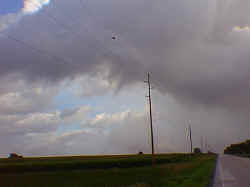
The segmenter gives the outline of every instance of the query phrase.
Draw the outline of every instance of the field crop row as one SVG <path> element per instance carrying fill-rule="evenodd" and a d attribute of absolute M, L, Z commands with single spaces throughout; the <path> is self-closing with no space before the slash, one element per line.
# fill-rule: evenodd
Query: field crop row
<path fill-rule="evenodd" d="M 215 155 L 197 155 L 173 154 L 171 155 L 157 155 L 156 159 L 157 165 L 152 168 L 150 155 L 141 155 L 119 156 L 87 158 L 88 157 L 68 157 L 64 159 L 62 158 L 27 158 L 23 160 L 16 160 L 5 162 L 1 159 L 0 164 L 2 171 L 0 174 L 1 182 L 0 180 L 1 187 L 86 187 L 169 187 L 206 187 L 210 181 L 215 163 Z M 4 170 L 9 172 L 3 172 Z"/>

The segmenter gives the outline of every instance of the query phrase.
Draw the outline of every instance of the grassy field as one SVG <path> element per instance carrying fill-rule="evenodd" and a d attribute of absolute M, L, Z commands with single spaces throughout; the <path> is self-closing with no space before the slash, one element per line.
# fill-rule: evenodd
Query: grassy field
<path fill-rule="evenodd" d="M 196 155 L 174 154 L 163 154 L 161 155 L 157 155 L 156 160 L 157 164 L 153 169 L 151 166 L 151 155 L 124 155 L 120 156 L 72 157 L 58 157 L 36 158 L 27 158 L 14 160 L 6 159 L 0 159 L 0 186 L 3 187 L 99 187 L 103 186 L 110 187 L 161 187 L 165 187 L 169 186 L 174 187 L 206 187 L 210 180 L 215 163 L 215 155 Z"/>

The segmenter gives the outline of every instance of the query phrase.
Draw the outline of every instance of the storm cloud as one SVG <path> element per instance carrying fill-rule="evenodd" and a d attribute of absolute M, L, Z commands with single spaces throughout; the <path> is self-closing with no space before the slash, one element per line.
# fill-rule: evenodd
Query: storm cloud
<path fill-rule="evenodd" d="M 247 24 L 249 3 L 245 1 L 236 2 L 230 1 L 220 1 L 200 2 L 195 0 L 189 1 L 181 1 L 152 2 L 147 0 L 119 2 L 109 0 L 104 2 L 95 1 L 89 2 L 85 1 L 82 8 L 79 2 L 72 2 L 71 8 L 84 12 L 72 14 L 71 9 L 64 14 L 57 7 L 65 6 L 69 3 L 55 1 L 49 8 L 33 17 L 23 21 L 17 28 L 18 33 L 13 29 L 7 33 L 12 38 L 1 37 L 1 52 L 3 57 L 1 63 L 1 75 L 13 73 L 22 73 L 29 80 L 36 80 L 45 79 L 51 81 L 73 78 L 84 73 L 95 76 L 97 72 L 104 72 L 105 79 L 116 82 L 119 87 L 136 82 L 142 81 L 144 73 L 148 71 L 152 72 L 158 89 L 164 92 L 171 92 L 172 94 L 208 104 L 221 102 L 221 104 L 240 96 L 238 90 L 244 90 L 245 98 L 249 94 L 248 81 L 249 77 L 248 72 L 249 67 L 248 58 L 248 37 L 246 33 L 233 33 L 234 26 Z M 70 12 L 70 19 L 65 19 L 64 23 L 70 30 L 59 24 Z M 47 16 L 55 12 L 56 22 L 52 22 Z M 113 35 L 117 35 L 117 41 L 110 40 Z M 34 27 L 35 22 L 40 24 Z M 15 55 L 10 54 L 15 50 Z"/>
<path fill-rule="evenodd" d="M 214 129 L 218 126 L 220 132 L 229 127 L 234 138 L 226 140 L 220 137 L 214 138 L 212 130 L 207 136 L 221 142 L 217 150 L 221 149 L 227 143 L 236 139 L 241 135 L 240 130 L 236 132 L 237 128 L 248 130 L 250 102 L 250 84 L 249 42 L 250 37 L 249 28 L 250 23 L 249 16 L 250 1 L 244 0 L 239 1 L 227 0 L 213 0 L 209 1 L 189 0 L 172 0 L 160 1 L 140 0 L 117 1 L 113 0 L 99 1 L 95 0 L 89 1 L 79 0 L 75 1 L 55 0 L 34 15 L 22 18 L 15 26 L 1 32 L 0 37 L 0 75 L 1 79 L 0 94 L 0 103 L 9 103 L 0 107 L 0 113 L 25 113 L 37 110 L 39 104 L 44 103 L 44 107 L 49 106 L 52 99 L 59 91 L 59 86 L 67 81 L 89 82 L 82 87 L 81 97 L 98 96 L 106 94 L 110 89 L 116 93 L 123 92 L 127 87 L 132 90 L 136 86 L 142 84 L 146 72 L 150 72 L 152 76 L 152 82 L 159 100 L 155 106 L 156 112 L 159 116 L 166 116 L 166 113 L 173 113 L 171 120 L 183 124 L 171 130 L 181 134 L 187 119 L 192 119 L 196 125 L 199 132 L 206 132 L 210 127 Z M 22 84 L 28 87 L 29 91 L 21 91 L 22 85 L 18 91 L 12 91 L 16 87 L 11 84 L 18 85 Z M 165 117 L 158 122 L 162 133 L 166 128 L 166 119 Z M 169 106 L 160 104 L 168 101 L 169 97 L 177 102 Z M 66 117 L 79 109 L 71 109 L 61 114 Z M 7 101 L 9 97 L 21 100 L 27 104 Z M 32 86 L 26 85 L 35 85 L 45 91 L 40 93 L 36 87 L 31 91 Z M 138 150 L 131 145 L 124 151 Z M 177 139 L 174 143 L 180 145 L 177 150 L 183 150 Z M 161 145 L 163 151 L 170 145 Z M 214 117 L 213 126 L 208 120 Z M 34 99 L 28 106 L 30 96 Z M 108 139 L 107 141 L 119 142 L 118 140 Z M 117 130 L 118 137 L 124 138 L 119 135 L 121 131 Z M 146 123 L 139 119 L 138 124 Z M 178 106 L 175 111 L 168 108 L 174 108 Z M 21 82 L 16 82 L 16 76 Z M 47 103 L 45 98 L 51 98 Z M 18 107 L 11 108 L 14 104 Z M 161 135 L 161 141 L 165 137 Z M 51 88 L 50 92 L 46 88 Z"/>

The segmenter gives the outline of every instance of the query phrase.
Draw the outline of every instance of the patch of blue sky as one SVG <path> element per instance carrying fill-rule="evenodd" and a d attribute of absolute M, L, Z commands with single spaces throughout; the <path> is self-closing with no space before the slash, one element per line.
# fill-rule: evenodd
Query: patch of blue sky
<path fill-rule="evenodd" d="M 79 124 L 66 124 L 68 125 L 61 126 L 58 128 L 57 133 L 59 135 L 60 135 L 67 132 L 71 132 L 82 129 L 82 126 Z"/>
<path fill-rule="evenodd" d="M 55 98 L 54 102 L 57 110 L 72 109 L 83 106 L 90 106 L 94 108 L 96 108 L 98 105 L 98 101 L 93 98 L 88 98 L 76 97 L 76 95 L 69 90 L 66 89 L 66 90 L 61 91 Z M 95 111 L 93 111 L 92 116 L 94 115 L 95 117 Z"/>
<path fill-rule="evenodd" d="M 23 7 L 23 0 L 1 0 L 0 7 L 0 15 L 5 15 L 11 13 L 16 13 L 20 11 Z"/>
<path fill-rule="evenodd" d="M 109 93 L 106 94 L 102 96 L 82 97 L 78 97 L 69 89 L 67 89 L 62 91 L 56 96 L 55 100 L 56 108 L 59 110 L 63 110 L 69 108 L 74 108 L 84 106 L 91 106 L 94 110 L 90 117 L 94 117 L 97 113 L 115 113 L 122 112 L 128 110 L 132 110 L 141 111 L 144 109 L 145 105 L 146 99 L 143 94 L 141 95 L 135 92 L 131 92 L 129 93 L 125 92 L 121 92 L 117 94 Z"/>
<path fill-rule="evenodd" d="M 76 96 L 72 88 L 77 85 L 73 85 L 75 86 L 64 88 L 55 98 L 54 102 L 56 109 L 62 111 L 62 110 L 71 108 L 72 109 L 83 106 L 89 106 L 94 109 L 88 114 L 88 118 L 95 118 L 97 114 L 104 113 L 112 114 L 117 113 L 123 112 L 129 110 L 136 111 L 140 112 L 145 110 L 146 100 L 144 90 L 140 88 L 133 91 L 122 91 L 115 94 L 110 92 L 105 94 L 101 96 L 84 97 Z M 83 127 L 80 123 L 80 120 L 79 123 L 74 122 L 74 124 L 68 124 L 61 126 L 58 130 L 58 134 L 83 129 Z"/>

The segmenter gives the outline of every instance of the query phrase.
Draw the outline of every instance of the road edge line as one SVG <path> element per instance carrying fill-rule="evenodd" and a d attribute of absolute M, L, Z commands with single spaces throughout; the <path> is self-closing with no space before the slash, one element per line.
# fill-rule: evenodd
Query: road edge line
<path fill-rule="evenodd" d="M 216 158 L 215 165 L 213 171 L 213 173 L 210 180 L 209 185 L 208 183 L 207 187 L 213 187 L 213 186 L 215 182 L 216 172 L 218 166 L 218 162 L 219 154 L 216 154 Z"/>

